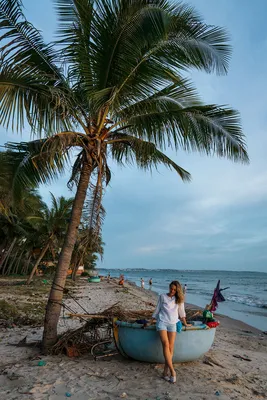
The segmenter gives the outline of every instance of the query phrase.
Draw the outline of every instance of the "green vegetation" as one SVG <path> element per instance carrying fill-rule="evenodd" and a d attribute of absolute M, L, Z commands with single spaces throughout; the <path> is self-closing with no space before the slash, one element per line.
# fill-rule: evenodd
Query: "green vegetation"
<path fill-rule="evenodd" d="M 20 277 L 9 276 L 11 277 L 0 278 L 0 326 L 2 322 L 5 326 L 12 327 L 12 324 L 19 325 L 42 325 L 43 323 L 45 312 L 45 308 L 50 289 L 51 289 L 52 279 L 48 278 L 38 277 L 29 285 L 26 285 L 26 280 Z M 66 285 L 68 292 L 64 296 L 68 296 L 70 292 L 73 296 L 75 288 L 72 281 L 68 280 Z"/>
<path fill-rule="evenodd" d="M 15 274 L 26 275 L 30 274 L 27 283 L 30 283 L 38 267 L 46 272 L 50 271 L 54 272 L 58 259 L 58 255 L 63 244 L 70 218 L 73 199 L 67 199 L 62 196 L 57 199 L 51 192 L 51 206 L 49 207 L 42 200 L 35 188 L 20 188 L 19 192 L 15 192 L 10 189 L 10 182 L 14 181 L 14 176 L 16 172 L 14 166 L 10 161 L 10 152 L 1 152 L 0 157 L 1 168 L 0 175 L 0 275 L 13 275 Z M 77 241 L 71 262 L 74 277 L 77 270 L 78 266 L 86 264 L 86 268 L 92 269 L 97 259 L 97 253 L 102 256 L 103 252 L 103 244 L 100 237 L 93 243 L 87 239 L 90 235 L 86 226 L 86 221 L 81 221 L 79 228 Z"/>

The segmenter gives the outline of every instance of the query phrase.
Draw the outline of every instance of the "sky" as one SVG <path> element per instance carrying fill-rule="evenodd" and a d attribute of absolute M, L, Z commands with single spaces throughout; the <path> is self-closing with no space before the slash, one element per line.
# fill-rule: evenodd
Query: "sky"
<path fill-rule="evenodd" d="M 103 228 L 103 239 L 105 243 L 104 261 L 99 264 L 99 268 L 144 268 L 245 270 L 267 272 L 267 98 L 267 35 L 266 22 L 267 4 L 266 0 L 192 0 L 186 2 L 196 7 L 208 24 L 225 27 L 230 34 L 233 51 L 228 76 L 209 75 L 193 71 L 190 74 L 203 100 L 207 103 L 226 104 L 241 111 L 242 125 L 247 138 L 250 165 L 235 164 L 228 160 L 209 158 L 196 154 L 167 152 L 173 159 L 191 173 L 193 178 L 191 183 L 183 183 L 175 173 L 163 168 L 152 174 L 142 172 L 134 167 L 120 168 L 112 164 L 112 181 L 105 194 L 104 204 L 107 214 Z M 46 41 L 52 40 L 56 25 L 56 17 L 51 0 L 24 0 L 25 14 L 38 29 L 42 30 Z M 67 175 L 52 185 L 39 189 L 47 201 L 51 190 L 56 196 L 64 195 L 68 196 L 73 195 L 66 187 Z M 11 140 L 19 141 L 22 137 L 1 130 L 1 143 Z M 21 139 L 28 139 L 26 131 Z"/>

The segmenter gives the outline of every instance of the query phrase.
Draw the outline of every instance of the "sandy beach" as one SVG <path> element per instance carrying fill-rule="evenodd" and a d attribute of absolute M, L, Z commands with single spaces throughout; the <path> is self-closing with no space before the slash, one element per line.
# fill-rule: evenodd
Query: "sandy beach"
<path fill-rule="evenodd" d="M 70 358 L 64 355 L 56 356 L 41 356 L 38 347 L 16 346 L 25 336 L 28 343 L 39 340 L 41 336 L 41 328 L 32 326 L 6 327 L 2 324 L 0 331 L 0 400 L 19 400 L 60 400 L 69 397 L 74 400 L 118 399 L 122 398 L 146 400 L 180 399 L 204 400 L 219 398 L 223 400 L 230 399 L 260 399 L 267 398 L 267 336 L 256 329 L 236 320 L 219 316 L 221 324 L 217 330 L 215 341 L 210 351 L 202 358 L 194 362 L 175 364 L 178 380 L 175 386 L 161 379 L 162 365 L 143 363 L 126 359 L 119 355 L 109 358 L 95 361 L 89 353 L 80 357 Z M 90 284 L 85 280 L 81 280 L 74 291 L 75 297 L 88 313 L 100 312 L 117 303 L 127 310 L 152 309 L 156 302 L 157 295 L 151 291 L 142 289 L 126 282 L 124 289 L 119 287 L 115 278 L 109 284 L 105 281 L 98 284 Z M 81 326 L 79 319 L 67 319 L 62 316 L 60 323 L 60 331 Z M 73 299 L 66 299 L 66 304 L 78 313 L 84 312 Z M 248 361 L 233 356 L 246 356 L 252 361 Z M 46 365 L 38 366 L 40 360 L 44 360 Z M 0 299 L 6 297 L 1 291 Z"/>

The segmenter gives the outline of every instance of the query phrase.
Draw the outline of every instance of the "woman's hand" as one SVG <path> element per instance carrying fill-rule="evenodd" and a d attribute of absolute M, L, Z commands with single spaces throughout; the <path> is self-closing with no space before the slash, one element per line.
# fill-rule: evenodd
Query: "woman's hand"
<path fill-rule="evenodd" d="M 184 326 L 188 327 L 192 326 L 192 324 L 188 324 L 185 318 L 181 318 L 181 320 Z"/>

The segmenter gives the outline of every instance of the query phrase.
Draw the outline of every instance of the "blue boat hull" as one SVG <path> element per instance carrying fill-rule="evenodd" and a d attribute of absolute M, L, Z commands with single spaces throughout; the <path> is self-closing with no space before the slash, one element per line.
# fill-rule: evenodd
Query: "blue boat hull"
<path fill-rule="evenodd" d="M 98 277 L 90 277 L 88 280 L 89 283 L 98 283 L 102 280 Z"/>
<path fill-rule="evenodd" d="M 141 361 L 157 363 L 164 363 L 164 359 L 159 335 L 154 326 L 150 326 L 144 329 L 143 329 L 141 324 L 117 321 L 117 332 L 114 333 L 117 345 L 121 353 L 136 360 Z M 174 350 L 173 362 L 186 362 L 196 360 L 207 352 L 212 346 L 215 336 L 216 328 L 206 329 L 201 329 L 194 327 L 192 327 L 177 333 Z"/>

